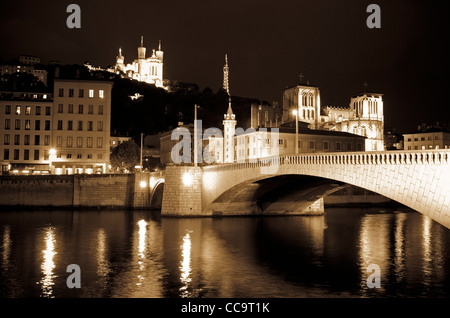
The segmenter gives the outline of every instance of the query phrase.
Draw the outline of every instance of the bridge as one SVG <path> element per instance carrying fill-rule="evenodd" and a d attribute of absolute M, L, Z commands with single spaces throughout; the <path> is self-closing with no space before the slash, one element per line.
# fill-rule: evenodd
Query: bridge
<path fill-rule="evenodd" d="M 271 214 L 304 214 L 306 210 L 312 211 L 321 198 L 347 184 L 357 186 L 385 196 L 430 217 L 450 229 L 450 150 L 438 150 L 336 153 L 310 153 L 287 155 L 263 159 L 253 162 L 201 166 L 183 165 L 167 165 L 163 178 L 159 177 L 157 184 L 150 187 L 151 193 L 162 192 L 161 212 L 163 216 L 193 216 Z M 297 193 L 286 191 L 294 188 L 293 185 L 300 186 L 302 200 L 267 200 L 261 204 L 261 198 L 272 197 L 277 188 L 282 188 L 282 194 L 293 199 Z M 155 189 L 164 183 L 163 191 Z"/>

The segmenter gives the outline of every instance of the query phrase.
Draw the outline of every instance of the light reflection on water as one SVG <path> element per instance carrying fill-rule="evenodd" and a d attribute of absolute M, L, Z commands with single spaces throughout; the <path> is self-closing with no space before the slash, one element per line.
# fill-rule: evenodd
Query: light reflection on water
<path fill-rule="evenodd" d="M 0 297 L 250 297 L 397 297 L 401 296 L 450 297 L 450 231 L 416 212 L 389 211 L 381 212 L 377 209 L 327 209 L 325 216 L 303 217 L 277 217 L 197 218 L 193 219 L 161 218 L 157 213 L 137 211 L 99 211 L 5 212 L 0 215 L 1 243 Z M 81 265 L 81 290 L 71 290 L 66 287 L 66 266 L 73 263 Z M 367 283 L 369 264 L 377 264 L 381 271 L 381 288 L 368 288 Z"/>
<path fill-rule="evenodd" d="M 44 234 L 45 235 L 44 240 L 45 248 L 42 252 L 43 256 L 43 261 L 41 267 L 43 277 L 42 278 L 39 283 L 40 283 L 42 290 L 41 296 L 51 298 L 56 297 L 53 295 L 53 291 L 54 279 L 58 276 L 54 274 L 55 264 L 54 257 L 57 253 L 55 250 L 55 243 L 56 241 L 53 227 L 50 226 L 45 229 Z"/>

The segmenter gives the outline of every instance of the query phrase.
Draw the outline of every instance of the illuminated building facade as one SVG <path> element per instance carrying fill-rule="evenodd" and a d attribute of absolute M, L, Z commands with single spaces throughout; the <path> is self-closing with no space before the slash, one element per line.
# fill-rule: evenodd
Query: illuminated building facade
<path fill-rule="evenodd" d="M 164 53 L 161 48 L 161 42 L 160 42 L 157 50 L 153 49 L 150 57 L 146 57 L 146 48 L 143 43 L 143 36 L 141 36 L 141 44 L 138 48 L 138 58 L 131 63 L 125 64 L 125 60 L 120 47 L 119 50 L 119 54 L 116 59 L 116 63 L 114 69 L 116 73 L 123 73 L 128 78 L 152 84 L 158 87 L 164 88 L 163 77 L 163 59 Z"/>
<path fill-rule="evenodd" d="M 48 173 L 50 163 L 49 158 L 51 146 L 51 132 L 53 100 L 53 96 L 51 93 L 17 92 L 0 92 L 0 150 L 1 174 L 14 173 Z"/>
<path fill-rule="evenodd" d="M 91 173 L 104 173 L 109 170 L 110 140 L 111 98 L 112 83 L 104 81 L 74 80 L 55 80 L 54 87 L 52 138 L 52 146 L 55 151 L 52 159 L 52 167 L 56 174 Z"/>
<path fill-rule="evenodd" d="M 352 97 L 348 107 L 330 107 L 332 106 L 321 107 L 319 88 L 307 85 L 299 85 L 285 89 L 283 93 L 283 114 L 282 119 L 283 123 L 296 120 L 296 116 L 291 112 L 296 109 L 298 113 L 298 121 L 308 124 L 309 129 L 338 131 L 350 133 L 366 137 L 365 148 L 366 151 L 380 151 L 384 150 L 384 119 L 382 94 L 365 92 Z"/>

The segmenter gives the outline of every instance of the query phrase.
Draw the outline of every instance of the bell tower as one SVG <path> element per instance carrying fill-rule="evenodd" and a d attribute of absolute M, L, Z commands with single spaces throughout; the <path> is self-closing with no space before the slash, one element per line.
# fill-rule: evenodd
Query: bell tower
<path fill-rule="evenodd" d="M 223 163 L 233 163 L 235 155 L 234 143 L 235 127 L 237 123 L 235 114 L 233 112 L 231 105 L 231 97 L 229 91 L 228 70 L 229 72 L 228 64 L 227 55 L 225 55 L 225 65 L 223 69 L 224 74 L 224 78 L 223 89 L 227 92 L 228 96 L 228 109 L 226 114 L 224 114 L 224 118 L 223 122 L 224 128 L 224 137 L 223 142 L 224 150 Z"/>
<path fill-rule="evenodd" d="M 138 59 L 145 59 L 146 52 L 146 48 L 143 45 L 143 36 L 141 36 L 141 44 L 139 48 L 138 46 Z"/>

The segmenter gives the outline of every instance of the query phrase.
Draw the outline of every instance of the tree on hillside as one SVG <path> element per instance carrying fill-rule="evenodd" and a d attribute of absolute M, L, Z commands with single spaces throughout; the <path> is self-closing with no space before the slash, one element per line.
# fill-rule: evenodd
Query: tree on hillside
<path fill-rule="evenodd" d="M 138 145 L 132 140 L 121 143 L 117 146 L 113 150 L 110 157 L 110 161 L 112 168 L 113 172 L 129 172 L 134 171 L 134 167 L 139 164 L 140 160 L 140 149 Z"/>

